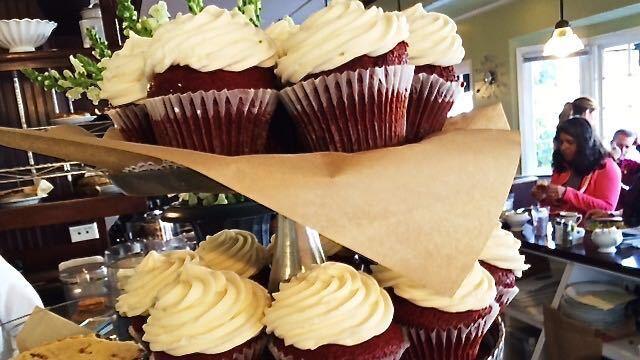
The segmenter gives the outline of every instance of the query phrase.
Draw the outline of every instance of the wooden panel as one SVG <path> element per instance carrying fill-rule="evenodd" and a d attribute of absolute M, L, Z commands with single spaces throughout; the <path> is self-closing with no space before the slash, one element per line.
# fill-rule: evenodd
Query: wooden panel
<path fill-rule="evenodd" d="M 27 18 L 42 18 L 42 13 L 35 0 L 0 0 L 0 19 L 11 19 L 18 18 L 16 19 Z"/>
<path fill-rule="evenodd" d="M 89 198 L 47 203 L 11 209 L 0 209 L 0 231 L 26 228 L 88 220 L 93 218 L 135 213 L 145 211 L 147 207 L 145 198 L 122 196 L 102 196 Z M 0 247 L 2 243 L 0 238 Z"/>

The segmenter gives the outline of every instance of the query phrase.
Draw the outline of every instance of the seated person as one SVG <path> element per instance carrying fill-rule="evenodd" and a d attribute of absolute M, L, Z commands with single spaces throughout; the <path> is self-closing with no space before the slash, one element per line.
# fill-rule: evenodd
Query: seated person
<path fill-rule="evenodd" d="M 624 129 L 620 129 L 615 132 L 613 138 L 611 142 L 612 151 L 612 155 L 615 161 L 619 163 L 623 160 L 630 160 L 635 162 L 640 163 L 640 152 L 636 149 L 637 141 L 637 137 L 635 133 L 631 131 Z"/>
<path fill-rule="evenodd" d="M 584 215 L 591 210 L 596 209 L 610 211 L 615 210 L 621 187 L 621 174 L 620 170 L 593 132 L 591 126 L 585 118 L 571 118 L 558 125 L 554 139 L 554 148 L 552 164 L 553 172 L 550 184 L 540 184 L 535 186 L 532 191 L 533 197 L 542 204 L 551 206 L 551 212 L 568 211 L 577 212 Z"/>
<path fill-rule="evenodd" d="M 36 306 L 43 307 L 42 301 L 34 289 L 21 274 L 0 256 L 0 323 L 5 323 L 9 321 L 31 313 Z M 13 351 L 10 337 L 15 337 L 20 328 L 8 326 L 0 331 L 0 359 L 10 359 L 13 355 Z"/>

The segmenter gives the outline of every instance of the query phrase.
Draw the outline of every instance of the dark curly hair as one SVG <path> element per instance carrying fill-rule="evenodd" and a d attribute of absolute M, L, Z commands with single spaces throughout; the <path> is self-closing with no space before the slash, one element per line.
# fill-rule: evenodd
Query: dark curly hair
<path fill-rule="evenodd" d="M 558 125 L 554 139 L 554 150 L 552 158 L 552 167 L 554 172 L 564 172 L 570 169 L 577 174 L 581 176 L 585 176 L 603 165 L 604 161 L 608 155 L 600 140 L 593 132 L 593 130 L 588 120 L 578 117 L 566 120 Z M 569 162 L 565 161 L 559 146 L 559 139 L 561 132 L 573 138 L 576 143 L 576 153 L 573 159 Z"/>

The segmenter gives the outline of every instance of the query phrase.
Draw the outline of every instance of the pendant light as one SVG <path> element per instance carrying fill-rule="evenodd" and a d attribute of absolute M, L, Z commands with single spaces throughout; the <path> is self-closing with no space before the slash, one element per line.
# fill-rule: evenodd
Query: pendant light
<path fill-rule="evenodd" d="M 565 57 L 584 48 L 584 44 L 580 39 L 573 31 L 568 21 L 564 19 L 564 8 L 563 0 L 560 0 L 560 21 L 557 22 L 552 37 L 545 43 L 543 55 L 548 56 Z"/>

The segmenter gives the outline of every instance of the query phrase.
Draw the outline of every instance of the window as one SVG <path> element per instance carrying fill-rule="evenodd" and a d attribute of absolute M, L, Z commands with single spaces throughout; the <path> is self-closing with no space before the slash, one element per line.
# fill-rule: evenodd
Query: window
<path fill-rule="evenodd" d="M 617 129 L 628 129 L 636 132 L 640 131 L 640 106 L 638 102 L 638 96 L 637 89 L 640 84 L 640 46 L 630 43 L 622 45 L 607 47 L 602 50 L 602 75 L 601 79 L 602 87 L 601 111 L 602 125 L 601 133 L 603 141 L 607 144 Z"/>
<path fill-rule="evenodd" d="M 551 156 L 553 149 L 552 141 L 558 121 L 558 117 L 565 103 L 581 96 L 591 96 L 599 105 L 599 111 L 593 122 L 594 129 L 607 147 L 615 131 L 622 128 L 640 133 L 640 106 L 637 102 L 637 87 L 640 82 L 640 28 L 584 40 L 587 45 L 584 51 L 564 59 L 555 59 L 542 57 L 542 45 L 517 49 L 520 128 L 522 139 L 522 158 L 521 169 L 523 175 L 547 175 L 551 173 Z"/>
<path fill-rule="evenodd" d="M 458 94 L 455 100 L 452 108 L 448 114 L 449 117 L 472 111 L 474 107 L 473 101 L 472 80 L 471 75 L 472 71 L 471 60 L 467 60 L 455 66 L 456 74 L 458 74 L 460 79 L 464 84 L 464 86 Z"/>

